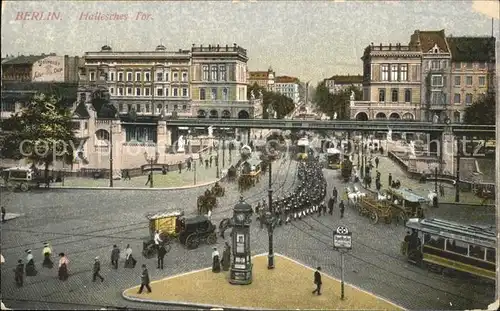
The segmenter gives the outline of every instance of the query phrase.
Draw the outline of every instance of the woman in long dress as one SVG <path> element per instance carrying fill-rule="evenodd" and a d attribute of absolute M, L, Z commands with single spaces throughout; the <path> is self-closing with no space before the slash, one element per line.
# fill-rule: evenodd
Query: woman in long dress
<path fill-rule="evenodd" d="M 125 250 L 125 268 L 134 268 L 136 264 L 136 262 L 135 258 L 133 258 L 132 254 L 132 250 L 129 243 L 127 246 Z"/>
<path fill-rule="evenodd" d="M 66 257 L 64 253 L 60 253 L 59 256 L 60 257 L 59 264 L 59 268 L 58 275 L 60 280 L 65 281 L 67 280 L 69 276 L 68 271 L 68 267 L 69 261 L 67 257 Z"/>
<path fill-rule="evenodd" d="M 214 247 L 214 250 L 212 254 L 212 259 L 213 263 L 212 270 L 214 273 L 218 273 L 221 271 L 220 260 L 220 255 L 216 247 Z"/>
<path fill-rule="evenodd" d="M 43 257 L 44 255 L 44 260 L 42 266 L 47 268 L 52 269 L 54 264 L 53 263 L 51 259 L 52 250 L 51 249 L 48 243 L 44 243 L 44 247 L 42 251 Z"/>
<path fill-rule="evenodd" d="M 228 242 L 226 242 L 225 245 L 225 249 L 224 249 L 222 258 L 221 262 L 223 271 L 229 271 L 231 262 L 231 248 Z"/>
<path fill-rule="evenodd" d="M 26 261 L 27 263 L 25 268 L 26 272 L 26 276 L 35 276 L 37 275 L 37 271 L 35 267 L 34 260 L 34 258 L 31 252 L 31 250 L 26 250 L 27 254 Z"/>

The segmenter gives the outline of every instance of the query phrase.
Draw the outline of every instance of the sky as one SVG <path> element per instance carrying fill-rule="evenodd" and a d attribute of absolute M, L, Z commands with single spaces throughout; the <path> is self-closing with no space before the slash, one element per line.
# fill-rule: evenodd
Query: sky
<path fill-rule="evenodd" d="M 490 36 L 492 27 L 491 18 L 495 16 L 494 35 L 499 38 L 499 14 L 498 1 L 424 1 L 420 0 L 388 1 L 354 1 L 344 0 L 314 1 L 219 0 L 214 1 L 2 1 L 1 57 L 7 54 L 37 54 L 54 52 L 60 55 L 82 56 L 86 51 L 98 51 L 102 45 L 108 44 L 116 51 L 130 50 L 134 51 L 153 50 L 160 43 L 166 46 L 168 50 L 190 49 L 192 44 L 215 45 L 237 44 L 248 50 L 248 70 L 267 70 L 271 65 L 277 75 L 297 76 L 301 81 L 318 81 L 336 74 L 362 74 L 361 56 L 365 47 L 371 43 L 409 43 L 410 35 L 416 30 L 436 30 L 445 29 L 447 35 L 460 36 Z M 129 19 L 120 21 L 93 21 L 80 18 L 87 14 L 125 14 Z M 46 18 L 50 12 L 59 13 L 59 20 L 23 20 L 26 12 L 43 12 Z M 135 20 L 140 11 L 150 18 Z"/>

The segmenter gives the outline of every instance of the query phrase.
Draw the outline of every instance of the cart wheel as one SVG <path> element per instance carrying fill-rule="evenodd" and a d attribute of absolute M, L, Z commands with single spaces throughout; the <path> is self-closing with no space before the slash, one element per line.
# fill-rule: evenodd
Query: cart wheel
<path fill-rule="evenodd" d="M 21 183 L 20 186 L 20 190 L 23 192 L 27 192 L 29 189 L 29 187 L 27 183 Z"/>
<path fill-rule="evenodd" d="M 195 249 L 199 246 L 200 242 L 198 237 L 196 233 L 192 233 L 186 238 L 186 242 L 185 244 L 188 249 Z"/>
<path fill-rule="evenodd" d="M 372 224 L 377 224 L 379 220 L 379 216 L 378 216 L 377 212 L 374 211 L 370 213 L 370 220 Z"/>
<path fill-rule="evenodd" d="M 209 234 L 206 239 L 207 244 L 212 245 L 216 243 L 217 241 L 217 237 L 215 232 L 214 232 L 210 234 Z"/>

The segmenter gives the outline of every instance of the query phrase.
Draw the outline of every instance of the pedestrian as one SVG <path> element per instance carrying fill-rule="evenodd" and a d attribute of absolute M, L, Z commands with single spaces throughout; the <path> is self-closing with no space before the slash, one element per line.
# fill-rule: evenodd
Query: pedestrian
<path fill-rule="evenodd" d="M 124 170 L 123 179 L 126 180 L 131 180 L 130 173 L 128 169 L 126 169 Z"/>
<path fill-rule="evenodd" d="M 335 202 L 332 196 L 329 200 L 328 205 L 328 211 L 330 215 L 333 215 L 334 203 Z M 324 214 L 326 214 L 325 212 Z"/>
<path fill-rule="evenodd" d="M 137 262 L 133 256 L 132 255 L 132 250 L 129 243 L 127 246 L 125 250 L 125 268 L 135 268 L 135 266 Z"/>
<path fill-rule="evenodd" d="M 6 222 L 5 218 L 6 214 L 6 210 L 4 206 L 2 206 L 1 209 L 1 219 L 2 223 L 5 223 Z"/>
<path fill-rule="evenodd" d="M 26 250 L 27 255 L 26 259 L 26 263 L 27 263 L 25 267 L 26 272 L 26 276 L 35 276 L 37 275 L 37 271 L 35 266 L 34 259 L 33 255 L 31 250 Z"/>
<path fill-rule="evenodd" d="M 186 162 L 187 170 L 190 171 L 191 171 L 192 160 L 191 156 Z"/>
<path fill-rule="evenodd" d="M 154 240 L 153 238 L 156 250 L 158 250 L 160 245 L 163 241 L 161 238 L 159 230 L 157 230 L 155 231 Z"/>
<path fill-rule="evenodd" d="M 182 161 L 179 161 L 178 166 L 178 171 L 180 175 L 182 172 Z"/>
<path fill-rule="evenodd" d="M 207 159 L 205 159 L 205 168 L 208 169 L 209 167 L 209 160 Z"/>
<path fill-rule="evenodd" d="M 147 182 L 146 180 L 145 186 L 147 186 L 147 185 L 152 183 L 152 176 L 153 172 L 151 170 L 150 173 L 148 175 Z"/>
<path fill-rule="evenodd" d="M 335 204 L 337 200 L 338 194 L 338 192 L 335 186 L 332 192 L 333 203 Z"/>
<path fill-rule="evenodd" d="M 162 175 L 166 175 L 168 171 L 167 167 L 164 165 L 162 167 Z"/>
<path fill-rule="evenodd" d="M 381 192 L 380 191 L 382 186 L 379 179 L 377 179 L 376 182 L 376 187 L 377 191 Z"/>
<path fill-rule="evenodd" d="M 95 282 L 97 278 L 97 277 L 101 279 L 101 282 L 105 281 L 104 280 L 100 273 L 101 267 L 99 259 L 99 257 L 95 257 L 95 259 L 93 267 L 93 280 L 91 281 Z"/>
<path fill-rule="evenodd" d="M 225 247 L 224 249 L 222 258 L 221 263 L 223 271 L 229 271 L 231 263 L 231 247 L 228 242 L 225 242 Z"/>
<path fill-rule="evenodd" d="M 150 282 L 149 278 L 149 274 L 147 268 L 145 264 L 143 264 L 142 267 L 143 270 L 141 276 L 141 284 L 138 294 L 141 294 L 145 286 L 148 291 L 148 293 L 150 293 L 152 292 L 151 288 L 149 284 Z"/>
<path fill-rule="evenodd" d="M 443 197 L 445 196 L 445 192 L 444 185 L 442 184 L 439 185 L 440 196 Z"/>
<path fill-rule="evenodd" d="M 44 249 L 43 247 L 42 253 L 44 257 L 44 260 L 42 266 L 47 268 L 52 269 L 54 264 L 53 263 L 51 259 L 52 250 L 47 242 L 44 243 Z"/>
<path fill-rule="evenodd" d="M 113 248 L 111 254 L 111 263 L 114 268 L 114 269 L 118 269 L 118 263 L 120 255 L 120 249 L 116 246 L 118 245 L 113 245 Z"/>
<path fill-rule="evenodd" d="M 213 156 L 210 156 L 209 162 L 210 166 L 211 168 L 212 166 L 213 160 Z"/>
<path fill-rule="evenodd" d="M 312 295 L 313 294 L 321 295 L 321 290 L 322 282 L 321 275 L 320 270 L 321 272 L 321 267 L 317 267 L 316 271 L 314 273 L 314 284 L 316 285 L 316 289 L 312 291 Z"/>
<path fill-rule="evenodd" d="M 221 271 L 220 260 L 220 255 L 216 247 L 213 248 L 212 257 L 212 262 L 213 262 L 212 266 L 212 270 L 214 273 L 218 273 Z"/>
<path fill-rule="evenodd" d="M 212 213 L 212 209 L 210 208 L 208 208 L 207 216 L 208 220 L 211 220 Z"/>
<path fill-rule="evenodd" d="M 165 247 L 163 243 L 159 246 L 159 248 L 157 254 L 157 268 L 163 270 L 164 268 L 164 258 L 167 252 Z"/>
<path fill-rule="evenodd" d="M 22 287 L 23 286 L 24 272 L 24 265 L 22 259 L 19 259 L 16 268 L 14 269 L 15 275 L 15 280 L 16 284 L 18 287 Z"/>
<path fill-rule="evenodd" d="M 327 206 L 323 203 L 321 207 L 323 211 L 323 215 L 326 215 L 327 211 Z"/>
<path fill-rule="evenodd" d="M 392 187 L 392 175 L 393 174 L 389 173 L 388 178 L 388 183 L 389 187 Z"/>
<path fill-rule="evenodd" d="M 375 159 L 375 166 L 377 170 L 379 165 L 379 160 L 378 155 Z"/>
<path fill-rule="evenodd" d="M 58 275 L 60 280 L 65 281 L 68 279 L 69 275 L 69 268 L 68 270 L 69 261 L 65 254 L 63 253 L 59 253 L 60 260 L 59 261 L 59 266 Z"/>
<path fill-rule="evenodd" d="M 341 218 L 345 217 L 344 216 L 344 213 L 345 209 L 344 202 L 341 200 L 339 204 L 340 214 L 341 212 Z"/>

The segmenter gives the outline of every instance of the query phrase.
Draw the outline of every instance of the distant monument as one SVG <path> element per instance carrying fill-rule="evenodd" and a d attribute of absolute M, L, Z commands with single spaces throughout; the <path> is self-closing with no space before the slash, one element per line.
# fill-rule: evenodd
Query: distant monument
<path fill-rule="evenodd" d="M 263 95 L 262 90 L 259 90 L 259 99 L 263 99 Z"/>
<path fill-rule="evenodd" d="M 177 152 L 185 152 L 185 147 L 184 149 L 185 143 L 184 137 L 185 136 L 181 135 L 178 140 L 178 145 Z"/>
<path fill-rule="evenodd" d="M 409 158 L 414 159 L 416 158 L 415 144 L 414 141 L 410 141 L 409 148 L 410 149 L 409 154 Z"/>
<path fill-rule="evenodd" d="M 208 128 L 208 135 L 209 137 L 213 137 L 213 127 L 211 126 L 209 127 Z"/>
<path fill-rule="evenodd" d="M 392 129 L 388 127 L 387 138 L 386 140 L 389 142 L 392 142 Z"/>
<path fill-rule="evenodd" d="M 355 92 L 353 91 L 351 91 L 350 100 L 353 101 L 355 100 Z"/>
<path fill-rule="evenodd" d="M 254 90 L 251 90 L 251 99 L 254 100 L 255 100 L 255 95 Z"/>
<path fill-rule="evenodd" d="M 337 118 L 337 112 L 335 112 L 333 116 L 333 119 L 336 120 Z"/>

